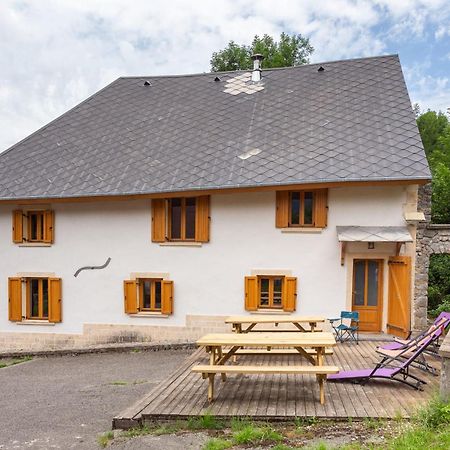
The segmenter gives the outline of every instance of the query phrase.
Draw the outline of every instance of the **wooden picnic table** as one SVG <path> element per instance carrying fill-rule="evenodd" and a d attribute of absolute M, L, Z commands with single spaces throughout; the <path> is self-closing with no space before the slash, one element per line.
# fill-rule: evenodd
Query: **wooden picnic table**
<path fill-rule="evenodd" d="M 258 316 L 254 315 L 238 316 L 231 316 L 226 318 L 225 323 L 232 324 L 233 331 L 237 333 L 247 333 L 251 331 L 265 332 L 270 331 L 279 331 L 277 330 L 260 330 L 254 328 L 259 324 L 273 324 L 276 326 L 281 323 L 283 324 L 288 323 L 293 324 L 296 328 L 291 331 L 314 332 L 323 330 L 317 329 L 318 323 L 322 323 L 325 322 L 325 318 L 320 316 L 305 316 L 279 315 L 274 314 L 272 315 L 264 315 Z M 309 324 L 309 329 L 304 328 L 304 324 Z M 244 324 L 248 324 L 248 328 L 243 328 Z M 286 329 L 281 329 L 280 332 L 286 332 Z"/>
<path fill-rule="evenodd" d="M 324 381 L 328 373 L 338 373 L 339 369 L 334 366 L 324 366 L 325 350 L 337 345 L 333 334 L 328 332 L 312 333 L 268 332 L 270 333 L 229 333 L 207 334 L 197 341 L 197 346 L 203 346 L 209 354 L 209 365 L 197 365 L 192 368 L 193 372 L 202 373 L 202 377 L 209 380 L 208 391 L 208 400 L 212 402 L 214 395 L 214 380 L 215 374 L 221 373 L 222 382 L 226 380 L 226 373 L 269 374 L 279 373 L 286 374 L 315 374 L 319 385 L 321 405 L 325 402 L 324 391 Z M 248 348 L 264 348 L 268 350 L 264 355 L 271 355 L 271 348 L 294 349 L 307 360 L 310 365 L 301 365 L 281 366 L 265 365 L 243 366 L 239 365 L 225 366 L 226 362 L 241 349 Z M 230 348 L 226 353 L 223 348 Z"/>

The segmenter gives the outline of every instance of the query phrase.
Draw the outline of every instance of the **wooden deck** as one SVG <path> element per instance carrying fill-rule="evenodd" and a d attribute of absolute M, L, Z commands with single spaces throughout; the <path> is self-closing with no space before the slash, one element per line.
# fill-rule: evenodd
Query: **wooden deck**
<path fill-rule="evenodd" d="M 318 383 L 313 375 L 229 375 L 226 382 L 221 382 L 220 377 L 216 377 L 216 400 L 210 405 L 207 401 L 207 381 L 202 379 L 201 374 L 191 373 L 191 368 L 195 363 L 208 364 L 207 353 L 202 349 L 198 349 L 185 361 L 183 365 L 146 396 L 114 419 L 113 428 L 125 428 L 141 423 L 165 420 L 184 419 L 209 412 L 219 418 L 229 418 L 233 416 L 247 417 L 256 420 L 291 420 L 295 417 L 346 418 L 391 418 L 396 416 L 409 417 L 415 407 L 426 401 L 437 388 L 439 381 L 438 377 L 417 369 L 412 370 L 428 382 L 423 391 L 419 391 L 397 382 L 381 381 L 372 381 L 363 386 L 358 384 L 329 382 L 325 384 L 325 405 L 320 405 Z M 342 370 L 372 367 L 379 359 L 374 349 L 383 342 L 371 341 L 362 341 L 358 344 L 338 344 L 333 355 L 325 358 L 326 364 L 338 366 Z M 298 355 L 271 356 L 271 364 L 280 364 L 291 365 L 298 364 Z M 261 365 L 268 356 L 249 355 L 238 357 L 238 364 Z M 429 362 L 439 369 L 440 363 L 438 358 L 429 357 Z"/>

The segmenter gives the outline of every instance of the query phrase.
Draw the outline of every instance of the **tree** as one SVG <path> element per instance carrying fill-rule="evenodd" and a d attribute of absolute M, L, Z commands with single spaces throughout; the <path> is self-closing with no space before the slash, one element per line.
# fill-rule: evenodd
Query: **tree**
<path fill-rule="evenodd" d="M 417 119 L 417 123 L 424 147 L 427 157 L 430 158 L 436 148 L 438 139 L 442 135 L 449 124 L 446 115 L 441 112 L 437 113 L 429 110 L 421 115 Z"/>
<path fill-rule="evenodd" d="M 417 122 L 424 147 L 433 177 L 432 186 L 432 220 L 436 223 L 450 223 L 450 124 L 444 113 L 432 111 L 428 111 L 417 118 Z"/>
<path fill-rule="evenodd" d="M 257 34 L 254 38 L 251 45 L 240 45 L 231 40 L 227 47 L 222 50 L 213 53 L 210 63 L 212 72 L 250 69 L 254 66 L 250 56 L 258 52 L 264 56 L 263 67 L 266 68 L 295 66 L 309 63 L 309 57 L 314 50 L 308 39 L 299 34 L 289 35 L 283 32 L 281 33 L 279 41 L 275 41 L 274 38 L 266 34 L 260 38 Z"/>

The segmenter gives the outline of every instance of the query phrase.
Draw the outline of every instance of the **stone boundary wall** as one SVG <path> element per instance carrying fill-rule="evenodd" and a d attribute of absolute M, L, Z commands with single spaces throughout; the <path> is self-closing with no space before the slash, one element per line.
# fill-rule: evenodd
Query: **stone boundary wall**
<path fill-rule="evenodd" d="M 417 225 L 417 235 L 415 275 L 414 298 L 412 307 L 413 313 L 413 330 L 418 330 L 426 328 L 427 324 L 428 288 L 428 278 L 429 262 L 431 254 L 450 254 L 450 224 L 431 224 L 431 195 L 432 191 L 430 183 L 419 188 L 418 205 L 418 211 L 422 211 L 425 215 L 426 221 Z"/>

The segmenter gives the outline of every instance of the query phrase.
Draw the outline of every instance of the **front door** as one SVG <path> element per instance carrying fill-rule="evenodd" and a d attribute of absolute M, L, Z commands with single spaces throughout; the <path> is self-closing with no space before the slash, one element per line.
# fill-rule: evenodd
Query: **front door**
<path fill-rule="evenodd" d="M 388 310 L 387 331 L 392 334 L 404 338 L 408 336 L 410 329 L 410 272 L 411 258 L 404 256 L 389 257 L 389 283 Z"/>
<path fill-rule="evenodd" d="M 352 310 L 359 312 L 359 330 L 364 331 L 377 332 L 381 331 L 382 307 L 383 285 L 383 260 L 367 259 L 355 259 L 353 263 L 353 283 Z"/>

